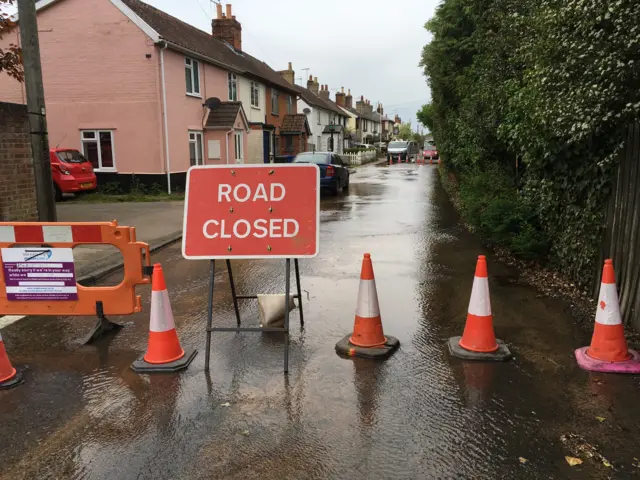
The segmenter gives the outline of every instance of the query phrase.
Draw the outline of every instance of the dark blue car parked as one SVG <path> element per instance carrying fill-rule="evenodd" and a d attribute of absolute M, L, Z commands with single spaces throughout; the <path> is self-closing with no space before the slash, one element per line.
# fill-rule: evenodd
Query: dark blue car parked
<path fill-rule="evenodd" d="M 339 155 L 331 152 L 304 152 L 296 156 L 293 163 L 313 163 L 317 164 L 320 170 L 320 188 L 333 194 L 338 194 L 343 188 L 348 190 L 349 182 L 349 170 L 342 160 Z"/>

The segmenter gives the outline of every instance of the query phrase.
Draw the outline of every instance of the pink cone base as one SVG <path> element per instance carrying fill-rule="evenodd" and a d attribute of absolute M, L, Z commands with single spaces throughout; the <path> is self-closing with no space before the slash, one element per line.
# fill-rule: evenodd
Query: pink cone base
<path fill-rule="evenodd" d="M 595 359 L 587 355 L 586 351 L 590 347 L 583 347 L 575 351 L 575 354 L 578 365 L 585 370 L 592 371 L 610 373 L 640 374 L 640 354 L 634 350 L 628 349 L 631 358 L 628 360 L 620 362 L 607 362 Z"/>

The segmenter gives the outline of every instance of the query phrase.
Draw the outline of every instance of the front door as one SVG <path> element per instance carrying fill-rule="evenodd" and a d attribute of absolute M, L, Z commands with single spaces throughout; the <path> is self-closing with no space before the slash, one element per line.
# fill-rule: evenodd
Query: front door
<path fill-rule="evenodd" d="M 264 129 L 263 134 L 263 159 L 264 163 L 270 163 L 270 132 Z"/>
<path fill-rule="evenodd" d="M 243 146 L 243 131 L 237 131 L 234 135 L 235 157 L 236 164 L 240 164 L 244 163 Z"/>

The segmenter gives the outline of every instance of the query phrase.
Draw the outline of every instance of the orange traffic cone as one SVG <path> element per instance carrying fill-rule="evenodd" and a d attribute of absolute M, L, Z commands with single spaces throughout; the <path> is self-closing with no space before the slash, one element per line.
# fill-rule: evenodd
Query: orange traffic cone
<path fill-rule="evenodd" d="M 132 366 L 133 371 L 160 372 L 169 372 L 187 368 L 198 351 L 191 349 L 186 353 L 181 347 L 176 330 L 171 306 L 162 268 L 160 264 L 155 264 L 152 277 L 152 289 L 150 323 L 150 328 L 147 352 L 142 358 L 137 360 Z"/>
<path fill-rule="evenodd" d="M 363 258 L 358 297 L 353 333 L 345 337 L 336 344 L 336 352 L 351 356 L 376 357 L 387 357 L 399 347 L 399 341 L 393 337 L 384 335 L 381 319 L 373 268 L 370 254 L 366 253 Z"/>
<path fill-rule="evenodd" d="M 486 260 L 485 255 L 479 255 L 477 262 L 466 323 L 462 337 L 452 337 L 449 341 L 450 350 L 453 355 L 468 359 L 505 360 L 512 357 L 507 347 L 496 339 L 493 327 Z M 456 341 L 455 349 L 451 344 Z"/>
<path fill-rule="evenodd" d="M 18 385 L 22 380 L 16 369 L 12 365 L 8 357 L 1 334 L 0 335 L 0 389 L 6 389 Z"/>
<path fill-rule="evenodd" d="M 586 347 L 576 350 L 576 357 L 579 365 L 586 370 L 620 373 L 640 373 L 640 357 L 637 352 L 628 349 L 624 333 L 615 280 L 615 275 L 612 260 L 607 258 L 604 263 L 598 304 L 595 319 L 595 324 L 590 347 Z"/>
<path fill-rule="evenodd" d="M 374 275 L 370 254 L 366 253 L 363 260 L 361 272 L 357 306 L 353 333 L 350 339 L 350 343 L 357 346 L 369 348 L 386 344 L 386 338 L 384 337 L 380 314 Z"/>

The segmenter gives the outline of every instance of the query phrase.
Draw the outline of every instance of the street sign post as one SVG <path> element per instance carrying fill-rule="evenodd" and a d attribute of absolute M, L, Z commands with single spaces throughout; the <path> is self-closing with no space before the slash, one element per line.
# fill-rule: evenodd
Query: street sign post
<path fill-rule="evenodd" d="M 289 309 L 285 308 L 284 327 L 242 327 L 237 300 L 256 299 L 258 295 L 237 295 L 230 259 L 285 258 L 285 301 L 290 297 L 291 277 L 291 259 L 294 259 L 298 302 L 301 326 L 304 322 L 298 258 L 314 257 L 319 251 L 319 167 L 313 164 L 262 165 L 236 165 L 194 166 L 188 170 L 184 215 L 182 253 L 185 259 L 210 259 L 210 276 L 208 296 L 207 333 L 205 357 L 205 371 L 209 370 L 212 331 L 283 332 L 285 336 L 284 373 L 288 373 L 289 341 Z M 236 317 L 236 327 L 212 327 L 215 259 L 225 259 L 227 267 Z"/>

